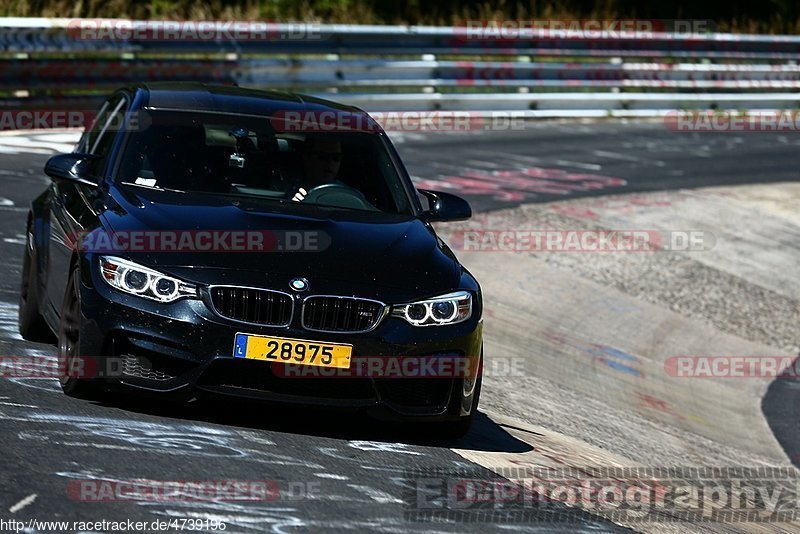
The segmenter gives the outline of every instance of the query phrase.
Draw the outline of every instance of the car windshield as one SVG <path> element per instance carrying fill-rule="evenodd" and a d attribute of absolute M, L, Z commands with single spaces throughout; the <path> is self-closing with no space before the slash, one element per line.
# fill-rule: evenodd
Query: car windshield
<path fill-rule="evenodd" d="M 397 214 L 411 213 L 411 204 L 402 179 L 380 135 L 365 131 L 311 132 L 286 131 L 275 118 L 224 114 L 161 111 L 147 113 L 130 135 L 116 180 L 130 186 L 193 193 L 239 196 L 335 209 L 356 210 Z"/>

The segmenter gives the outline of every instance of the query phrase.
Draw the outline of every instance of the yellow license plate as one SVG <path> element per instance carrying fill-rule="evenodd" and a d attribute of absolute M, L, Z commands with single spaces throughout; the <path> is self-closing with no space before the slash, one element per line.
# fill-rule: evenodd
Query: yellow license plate
<path fill-rule="evenodd" d="M 338 368 L 349 368 L 352 352 L 352 345 L 312 341 L 252 335 L 237 333 L 235 338 L 234 357 L 248 359 L 291 364 Z"/>

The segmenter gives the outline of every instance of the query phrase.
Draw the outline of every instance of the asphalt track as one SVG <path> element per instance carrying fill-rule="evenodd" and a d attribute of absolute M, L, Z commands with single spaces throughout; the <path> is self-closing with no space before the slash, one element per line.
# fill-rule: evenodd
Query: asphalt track
<path fill-rule="evenodd" d="M 528 531 L 577 530 L 599 532 L 625 530 L 622 525 L 567 507 L 557 523 L 496 515 L 493 522 L 411 521 L 403 514 L 413 509 L 419 475 L 408 470 L 469 470 L 469 477 L 496 480 L 502 463 L 526 459 L 548 466 L 551 460 L 572 465 L 639 465 L 714 465 L 729 464 L 786 465 L 800 458 L 794 398 L 799 390 L 789 381 L 749 385 L 704 398 L 700 387 L 653 381 L 669 404 L 644 385 L 637 406 L 619 395 L 636 376 L 607 363 L 619 360 L 622 332 L 646 331 L 662 311 L 656 302 L 610 282 L 620 317 L 608 315 L 608 307 L 592 309 L 599 285 L 566 284 L 554 267 L 466 254 L 466 262 L 483 283 L 490 312 L 486 327 L 488 354 L 514 354 L 525 362 L 520 380 L 486 379 L 485 407 L 472 433 L 457 442 L 432 442 L 399 432 L 394 427 L 321 412 L 276 411 L 264 405 L 226 403 L 215 406 L 175 406 L 129 398 L 98 404 L 67 398 L 52 379 L 0 379 L 1 519 L 92 520 L 216 519 L 227 523 L 226 532 L 288 531 L 309 529 L 456 532 L 493 529 Z M 790 134 L 674 133 L 657 122 L 607 123 L 545 122 L 518 131 L 394 134 L 417 185 L 462 193 L 485 218 L 477 223 L 525 224 L 525 215 L 563 205 L 590 211 L 612 226 L 667 209 L 666 203 L 691 202 L 696 211 L 713 204 L 723 214 L 736 202 L 730 194 L 689 198 L 683 189 L 792 182 L 798 179 L 796 150 L 800 136 Z M 26 206 L 48 183 L 41 169 L 49 153 L 60 148 L 50 139 L 38 135 L 0 141 L 0 354 L 52 357 L 55 348 L 21 341 L 15 326 Z M 130 480 L 270 480 L 281 490 L 280 498 L 258 502 L 79 502 L 69 490 L 77 480 L 123 481 Z M 740 340 L 721 317 L 697 321 L 692 310 L 674 309 L 669 328 L 683 333 L 685 353 L 696 353 L 706 337 L 733 352 L 787 354 L 794 344 L 745 327 Z M 650 198 L 651 193 L 674 195 L 634 213 L 620 198 Z M 539 337 L 543 315 L 565 327 L 545 343 Z M 592 365 L 573 373 L 571 350 L 593 353 Z M 639 365 L 626 360 L 629 370 L 656 376 L 660 360 Z M 774 293 L 796 302 L 796 288 L 788 281 Z M 648 346 L 622 353 L 645 361 Z M 733 405 L 736 397 L 762 399 L 762 404 Z M 598 317 L 581 331 L 575 317 Z M 719 424 L 711 415 L 716 408 L 730 410 Z M 539 279 L 524 287 L 512 284 L 531 274 Z M 674 431 L 675 444 L 660 434 L 669 424 Z M 650 337 L 666 344 L 669 333 L 661 331 Z M 616 335 L 617 343 L 600 344 L 599 339 Z M 634 530 L 661 530 L 649 523 Z M 682 464 L 679 454 L 692 449 Z M 534 324 L 536 336 L 524 330 Z M 665 221 L 678 212 L 664 212 Z"/>

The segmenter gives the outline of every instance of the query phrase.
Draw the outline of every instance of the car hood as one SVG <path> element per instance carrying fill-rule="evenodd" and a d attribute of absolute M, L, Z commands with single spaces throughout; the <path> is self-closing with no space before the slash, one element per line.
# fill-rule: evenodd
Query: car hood
<path fill-rule="evenodd" d="M 197 283 L 247 285 L 289 290 L 289 280 L 296 277 L 308 278 L 313 292 L 376 294 L 383 287 L 395 288 L 410 296 L 430 295 L 457 289 L 463 271 L 456 258 L 428 223 L 408 215 L 389 216 L 382 214 L 337 211 L 326 212 L 308 207 L 288 206 L 269 201 L 253 201 L 231 197 L 113 188 L 109 192 L 103 218 L 107 230 L 116 233 L 174 231 L 179 235 L 208 230 L 222 236 L 227 231 L 264 233 L 266 245 L 277 245 L 270 251 L 192 251 L 168 252 L 153 250 L 121 250 L 117 254 Z M 305 239 L 309 250 L 286 250 L 287 246 L 294 247 Z"/>

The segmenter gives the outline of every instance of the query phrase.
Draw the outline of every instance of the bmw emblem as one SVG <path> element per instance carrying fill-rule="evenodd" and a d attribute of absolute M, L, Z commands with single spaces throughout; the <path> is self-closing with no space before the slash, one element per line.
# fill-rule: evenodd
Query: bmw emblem
<path fill-rule="evenodd" d="M 294 290 L 299 292 L 306 291 L 309 287 L 309 283 L 307 279 L 303 278 L 295 278 L 290 281 L 290 287 Z"/>

